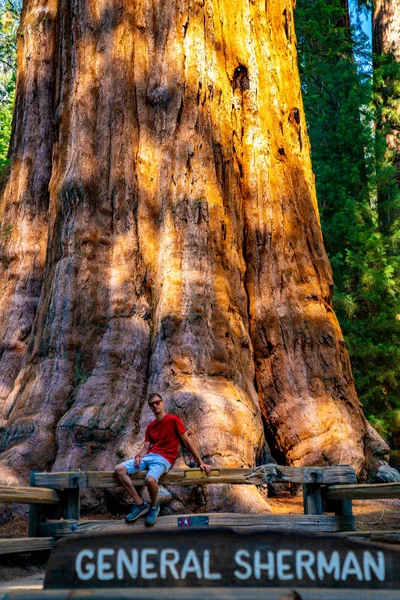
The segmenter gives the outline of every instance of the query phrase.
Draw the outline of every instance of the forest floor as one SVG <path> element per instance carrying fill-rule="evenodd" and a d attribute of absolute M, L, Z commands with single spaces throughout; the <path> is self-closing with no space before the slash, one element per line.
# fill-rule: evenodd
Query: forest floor
<path fill-rule="evenodd" d="M 25 585 L 36 587 L 42 585 L 47 560 L 50 552 L 41 552 L 22 555 L 0 556 L 0 586 L 15 586 L 19 587 Z M 358 531 L 390 531 L 400 530 L 400 500 L 391 500 L 353 501 L 353 510 Z M 303 504 L 301 495 L 296 497 L 268 498 L 269 505 L 274 514 L 303 514 Z M 27 519 L 19 519 L 14 521 L 10 521 L 0 525 L 0 538 L 27 537 Z M 113 517 L 108 514 L 92 514 L 81 518 L 90 520 L 105 519 L 122 519 L 123 515 Z"/>

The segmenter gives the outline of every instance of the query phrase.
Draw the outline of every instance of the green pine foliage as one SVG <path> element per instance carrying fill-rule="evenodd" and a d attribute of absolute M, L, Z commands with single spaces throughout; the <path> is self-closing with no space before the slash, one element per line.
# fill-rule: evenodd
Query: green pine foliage
<path fill-rule="evenodd" d="M 0 101 L 0 174 L 8 163 L 7 157 L 10 138 L 11 136 L 11 128 L 14 96 L 15 82 L 10 82 L 7 91 L 7 101 Z"/>
<path fill-rule="evenodd" d="M 396 164 L 399 171 L 400 156 L 396 155 L 393 147 L 389 148 L 386 141 L 389 134 L 393 137 L 392 146 L 400 147 L 400 64 L 391 52 L 380 56 L 374 56 L 374 70 L 373 74 L 374 90 L 374 103 L 376 123 L 375 150 L 378 165 L 377 178 L 378 205 L 380 225 L 386 235 L 398 235 L 400 214 L 400 181 L 396 181 Z"/>
<path fill-rule="evenodd" d="M 386 90 L 388 73 L 380 75 L 385 80 L 380 87 L 381 103 L 378 112 L 378 93 L 374 91 L 370 53 L 364 34 L 345 26 L 343 3 L 339 0 L 298 0 L 296 14 L 300 74 L 318 195 L 324 239 L 333 270 L 335 284 L 333 301 L 351 359 L 355 382 L 359 397 L 370 421 L 389 442 L 393 441 L 397 410 L 400 406 L 399 382 L 400 370 L 400 307 L 399 288 L 400 276 L 397 187 L 384 135 L 376 126 L 379 112 L 392 115 L 389 98 L 384 96 L 398 93 L 399 79 L 392 73 L 393 91 Z"/>
<path fill-rule="evenodd" d="M 399 293 L 400 251 L 400 196 L 399 165 L 400 157 L 394 148 L 400 148 L 400 65 L 391 52 L 380 56 L 374 56 L 373 86 L 374 90 L 373 101 L 375 112 L 375 142 L 377 203 L 379 230 L 386 242 L 387 254 L 390 258 L 387 268 L 392 270 L 391 276 L 394 283 L 392 293 L 395 301 L 387 307 L 393 311 L 391 317 L 397 319 L 395 328 L 391 328 L 391 320 L 385 324 L 387 328 L 387 337 L 385 341 L 393 367 L 391 371 L 392 380 L 386 389 L 387 395 L 387 413 L 376 411 L 374 416 L 384 422 L 388 437 L 394 448 L 399 448 L 400 440 L 400 398 L 398 392 L 398 372 L 395 367 L 399 362 L 398 339 L 398 332 L 400 324 L 400 311 L 396 301 Z M 390 144 L 387 143 L 388 137 L 392 139 Z"/>
<path fill-rule="evenodd" d="M 0 174 L 8 162 L 7 156 L 10 137 L 16 78 L 16 37 L 21 8 L 21 0 L 0 0 Z"/>

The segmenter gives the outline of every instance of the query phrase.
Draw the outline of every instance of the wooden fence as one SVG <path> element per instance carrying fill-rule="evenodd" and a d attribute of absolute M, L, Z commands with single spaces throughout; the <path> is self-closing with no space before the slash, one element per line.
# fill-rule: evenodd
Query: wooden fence
<path fill-rule="evenodd" d="M 171 515 L 158 518 L 156 529 L 168 529 L 186 526 L 222 526 L 244 528 L 258 527 L 281 530 L 299 529 L 309 531 L 344 532 L 348 535 L 356 535 L 352 507 L 352 499 L 390 498 L 400 497 L 400 484 L 356 484 L 355 470 L 345 465 L 326 467 L 289 467 L 270 464 L 250 469 L 221 468 L 212 470 L 208 476 L 199 469 L 172 469 L 159 480 L 162 485 L 182 485 L 186 486 L 218 484 L 260 485 L 275 483 L 295 483 L 303 485 L 304 515 L 279 515 L 265 514 L 253 515 L 222 513 L 199 515 Z M 50 548 L 58 538 L 81 532 L 97 532 L 110 529 L 138 531 L 144 527 L 141 520 L 129 525 L 123 521 L 111 520 L 100 521 L 80 520 L 80 490 L 87 488 L 106 488 L 120 486 L 113 472 L 95 472 L 70 471 L 57 473 L 35 472 L 31 474 L 30 487 L 16 487 L 0 486 L 0 502 L 29 503 L 29 513 L 28 538 L 16 540 L 0 540 L 0 553 L 29 551 Z M 144 485 L 146 471 L 130 476 L 135 485 Z"/>

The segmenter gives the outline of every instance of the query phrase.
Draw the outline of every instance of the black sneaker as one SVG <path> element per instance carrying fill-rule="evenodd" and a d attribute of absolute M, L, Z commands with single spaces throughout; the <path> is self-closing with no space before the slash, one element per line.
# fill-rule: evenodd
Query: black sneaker
<path fill-rule="evenodd" d="M 145 525 L 150 526 L 154 525 L 157 519 L 160 510 L 160 506 L 158 502 L 155 507 L 151 506 L 148 509 L 148 513 L 145 519 Z"/>
<path fill-rule="evenodd" d="M 143 504 L 139 505 L 135 503 L 132 506 L 132 508 L 130 512 L 126 517 L 126 522 L 130 523 L 131 522 L 135 521 L 137 519 L 141 516 L 145 515 L 149 511 L 149 507 L 147 503 L 143 501 Z"/>

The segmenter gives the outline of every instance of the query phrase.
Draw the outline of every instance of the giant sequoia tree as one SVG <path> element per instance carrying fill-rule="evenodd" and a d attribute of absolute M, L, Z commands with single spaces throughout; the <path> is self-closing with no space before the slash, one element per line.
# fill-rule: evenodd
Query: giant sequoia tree
<path fill-rule="evenodd" d="M 148 391 L 162 392 L 170 410 L 185 419 L 204 457 L 220 466 L 250 466 L 268 457 L 268 441 L 276 458 L 295 464 L 351 463 L 360 472 L 387 448 L 367 424 L 356 396 L 348 356 L 331 304 L 332 277 L 322 240 L 296 63 L 292 0 L 270 0 L 264 3 L 223 0 L 25 0 L 19 37 L 18 77 L 9 173 L 1 201 L 2 226 L 14 225 L 1 253 L 1 481 L 22 482 L 30 469 L 109 468 L 124 456 L 134 454 L 149 416 L 145 402 Z M 207 491 L 208 508 L 214 505 L 260 510 L 260 498 L 256 489 L 215 490 Z"/>
<path fill-rule="evenodd" d="M 16 65 L 15 66 L 16 50 L 16 31 L 19 21 L 21 6 L 21 0 L 0 0 L 0 175 L 7 161 L 7 154 L 11 130 L 11 124 L 15 85 Z"/>

